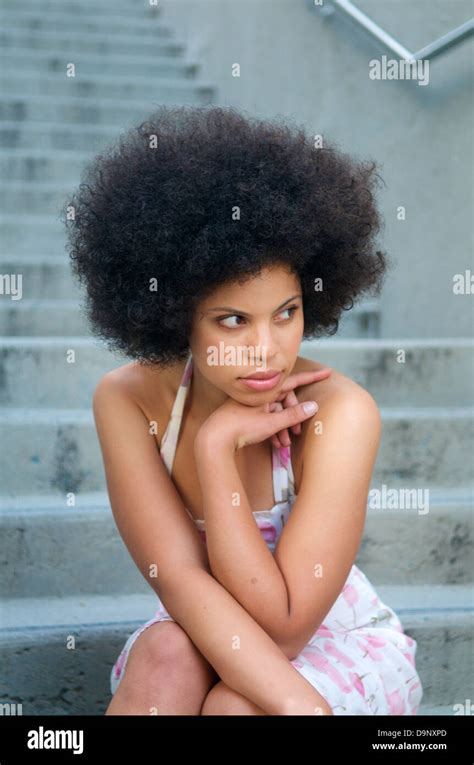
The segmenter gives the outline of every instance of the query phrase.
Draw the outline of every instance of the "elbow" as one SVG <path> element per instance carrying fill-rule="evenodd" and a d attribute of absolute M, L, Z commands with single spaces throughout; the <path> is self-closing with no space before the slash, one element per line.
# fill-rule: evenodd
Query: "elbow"
<path fill-rule="evenodd" d="M 300 652 L 296 647 L 287 643 L 279 643 L 279 649 L 283 652 L 287 659 L 291 661 L 297 658 L 297 657 Z"/>
<path fill-rule="evenodd" d="M 290 624 L 284 635 L 279 638 L 277 642 L 280 648 L 288 659 L 292 660 L 296 659 L 312 638 L 321 625 L 322 620 L 319 620 L 315 623 L 302 625 Z"/>
<path fill-rule="evenodd" d="M 278 645 L 287 658 L 290 660 L 296 659 L 306 643 L 302 639 L 301 635 L 295 635 L 288 629 L 287 633 L 278 640 Z"/>
<path fill-rule="evenodd" d="M 290 632 L 289 626 L 284 632 L 280 630 L 279 633 L 272 636 L 274 641 L 289 660 L 295 659 L 301 651 L 300 641 L 294 639 Z"/>

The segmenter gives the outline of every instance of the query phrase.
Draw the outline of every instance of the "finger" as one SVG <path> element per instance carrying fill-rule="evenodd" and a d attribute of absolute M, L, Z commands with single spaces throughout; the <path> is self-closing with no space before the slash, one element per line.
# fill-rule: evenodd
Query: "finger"
<path fill-rule="evenodd" d="M 271 441 L 275 448 L 279 449 L 282 448 L 282 444 L 279 438 L 279 434 L 272 434 L 271 439 Z"/>
<path fill-rule="evenodd" d="M 306 371 L 290 375 L 284 382 L 279 392 L 279 398 L 286 392 L 300 386 L 325 379 L 331 375 L 332 369 L 328 367 L 324 367 L 322 370 Z"/>
<path fill-rule="evenodd" d="M 287 408 L 280 412 L 273 412 L 270 416 L 275 419 L 277 426 L 274 432 L 278 432 L 284 428 L 288 428 L 295 424 L 306 420 L 313 416 L 319 409 L 317 402 L 311 400 L 303 402 L 291 407 Z"/>
<path fill-rule="evenodd" d="M 284 408 L 292 406 L 299 404 L 298 399 L 294 391 L 292 390 L 285 394 L 284 395 L 284 400 L 281 402 Z M 292 432 L 297 435 L 301 434 L 301 426 L 299 423 L 291 427 Z M 287 432 L 288 440 L 284 442 L 287 446 L 291 445 L 291 440 Z M 280 403 L 278 400 L 274 403 Z"/>
<path fill-rule="evenodd" d="M 285 407 L 297 405 L 299 403 L 296 394 L 292 389 L 287 395 L 284 402 Z M 301 434 L 301 426 L 298 422 L 296 425 L 292 426 L 291 430 L 295 434 Z"/>
<path fill-rule="evenodd" d="M 285 381 L 282 386 L 281 391 L 285 391 L 285 387 L 290 381 L 292 387 L 296 387 L 325 379 L 331 375 L 332 369 L 328 367 L 325 367 L 319 370 L 310 370 L 290 375 Z"/>
<path fill-rule="evenodd" d="M 318 410 L 318 404 L 314 401 L 306 401 L 294 406 L 292 406 L 281 411 L 274 411 L 267 413 L 261 409 L 257 418 L 252 418 L 252 427 L 245 435 L 241 434 L 235 438 L 235 443 L 236 449 L 267 439 L 285 429 L 305 420 L 309 420 Z"/>
<path fill-rule="evenodd" d="M 281 411 L 283 410 L 283 406 L 280 402 L 276 401 L 275 402 L 267 403 L 269 404 L 265 405 L 269 407 L 269 412 Z"/>
<path fill-rule="evenodd" d="M 281 440 L 281 438 L 285 431 L 280 431 L 280 433 L 272 435 L 271 441 L 275 448 L 280 449 L 285 445 L 289 445 L 286 442 Z M 278 402 L 267 402 L 264 406 L 264 411 L 267 412 L 280 411 L 283 409 L 282 405 Z"/>
<path fill-rule="evenodd" d="M 291 446 L 291 441 L 287 429 L 283 429 L 274 435 L 275 444 L 277 448 L 281 448 L 285 446 Z M 283 410 L 283 404 L 279 402 L 273 402 L 270 407 L 270 411 L 274 412 Z"/>
<path fill-rule="evenodd" d="M 278 436 L 278 434 L 272 434 L 271 439 L 271 441 L 275 448 L 279 449 L 282 446 Z M 277 407 L 280 405 L 275 402 L 273 403 L 269 403 L 265 405 L 265 409 L 268 409 L 269 412 L 278 411 Z"/>

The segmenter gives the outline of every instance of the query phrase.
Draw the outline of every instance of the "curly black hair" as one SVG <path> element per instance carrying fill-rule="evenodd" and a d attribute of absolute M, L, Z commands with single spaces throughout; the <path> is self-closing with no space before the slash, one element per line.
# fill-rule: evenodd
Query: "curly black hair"
<path fill-rule="evenodd" d="M 74 218 L 65 217 L 72 272 L 86 287 L 86 309 L 93 334 L 100 336 L 111 350 L 117 350 L 143 364 L 168 365 L 185 359 L 189 351 L 189 339 L 196 305 L 221 284 L 245 280 L 258 274 L 264 267 L 282 263 L 299 275 L 303 294 L 304 340 L 337 332 L 341 311 L 351 309 L 357 296 L 370 290 L 373 295 L 379 294 L 388 262 L 385 253 L 374 248 L 374 236 L 382 224 L 374 199 L 373 188 L 379 178 L 375 162 L 358 161 L 327 141 L 318 149 L 302 128 L 284 122 L 251 118 L 232 107 L 159 106 L 140 126 L 131 128 L 85 167 L 79 186 L 62 210 L 72 204 Z M 315 279 L 322 278 L 323 291 L 315 291 Z"/>

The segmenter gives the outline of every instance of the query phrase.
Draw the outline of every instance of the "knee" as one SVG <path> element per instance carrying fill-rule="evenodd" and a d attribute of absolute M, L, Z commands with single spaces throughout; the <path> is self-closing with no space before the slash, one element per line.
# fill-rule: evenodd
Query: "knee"
<path fill-rule="evenodd" d="M 217 682 L 207 695 L 201 710 L 201 716 L 212 715 L 262 715 L 266 713 L 249 700 L 237 692 L 230 688 L 222 680 Z"/>
<path fill-rule="evenodd" d="M 144 681 L 153 684 L 155 679 L 162 683 L 165 676 L 176 680 L 180 675 L 188 679 L 199 661 L 199 653 L 186 632 L 177 624 L 173 622 L 160 622 L 149 627 L 142 633 L 132 646 L 127 662 L 127 667 L 129 674 L 140 675 Z"/>

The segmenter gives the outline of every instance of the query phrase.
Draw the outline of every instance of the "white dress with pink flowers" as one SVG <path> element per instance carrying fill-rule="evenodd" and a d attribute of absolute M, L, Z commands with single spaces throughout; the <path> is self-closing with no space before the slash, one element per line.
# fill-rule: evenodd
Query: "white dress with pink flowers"
<path fill-rule="evenodd" d="M 354 563 L 340 594 L 320 626 L 300 653 L 291 663 L 327 701 L 335 715 L 417 715 L 423 694 L 423 688 L 415 666 L 417 642 L 405 633 L 399 617 L 379 596 L 363 572 Z M 276 504 L 269 510 L 253 512 L 254 518 L 269 548 L 273 552 L 296 497 L 294 490 L 294 480 L 289 447 L 278 449 L 273 446 L 273 485 Z M 169 422 L 161 444 L 161 455 L 171 475 L 185 399 L 192 373 L 192 358 L 190 354 L 176 397 Z M 160 621 L 173 620 L 157 596 L 157 609 L 154 615 L 129 636 L 111 671 L 110 681 L 112 695 L 123 677 L 130 649 L 137 638 L 147 627 Z M 194 519 L 202 539 L 206 542 L 205 521 Z"/>

